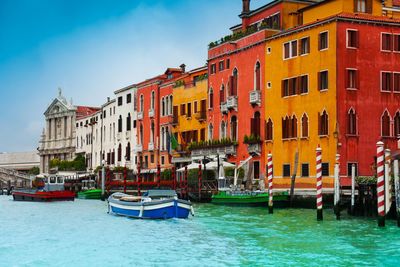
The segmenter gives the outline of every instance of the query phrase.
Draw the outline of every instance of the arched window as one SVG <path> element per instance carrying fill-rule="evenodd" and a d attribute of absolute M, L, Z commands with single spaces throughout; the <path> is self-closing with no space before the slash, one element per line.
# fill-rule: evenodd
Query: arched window
<path fill-rule="evenodd" d="M 208 127 L 208 140 L 213 140 L 213 126 L 211 122 Z"/>
<path fill-rule="evenodd" d="M 347 128 L 348 134 L 352 135 L 356 135 L 357 133 L 357 120 L 355 111 L 351 108 L 348 113 L 347 124 Z"/>
<path fill-rule="evenodd" d="M 286 115 L 285 118 L 282 118 L 282 139 L 288 139 L 290 136 L 290 129 L 291 121 L 290 117 Z"/>
<path fill-rule="evenodd" d="M 154 135 L 155 131 L 154 133 L 155 129 L 155 126 L 154 121 L 151 121 L 151 141 L 154 145 L 154 137 L 155 137 Z"/>
<path fill-rule="evenodd" d="M 290 136 L 292 138 L 297 138 L 297 117 L 294 115 L 293 115 L 291 120 L 291 124 L 290 131 L 291 129 Z"/>
<path fill-rule="evenodd" d="M 230 135 L 232 141 L 237 141 L 237 118 L 236 116 L 232 116 L 231 118 L 231 122 Z"/>
<path fill-rule="evenodd" d="M 110 152 L 111 156 L 111 164 L 115 164 L 115 149 L 113 149 L 113 152 Z"/>
<path fill-rule="evenodd" d="M 155 107 L 155 93 L 153 90 L 151 93 L 151 109 L 154 109 Z"/>
<path fill-rule="evenodd" d="M 225 102 L 225 87 L 223 83 L 220 89 L 220 104 L 224 102 Z"/>
<path fill-rule="evenodd" d="M 222 119 L 220 127 L 220 139 L 225 138 L 226 136 L 226 128 L 225 123 Z"/>
<path fill-rule="evenodd" d="M 165 112 L 165 101 L 164 97 L 162 97 L 161 102 L 161 116 L 165 116 L 166 115 Z M 168 98 L 166 98 L 166 101 L 168 105 Z"/>
<path fill-rule="evenodd" d="M 321 116 L 318 112 L 319 124 L 319 128 L 318 126 L 319 131 L 319 135 L 328 135 L 329 131 L 328 122 L 329 124 L 329 118 L 327 113 L 325 109 L 322 114 Z"/>
<path fill-rule="evenodd" d="M 129 112 L 128 115 L 126 119 L 127 131 L 130 131 L 131 129 L 131 116 Z"/>
<path fill-rule="evenodd" d="M 255 80 L 254 82 L 255 90 L 261 90 L 261 75 L 260 64 L 258 61 L 255 66 L 255 76 L 254 74 Z"/>
<path fill-rule="evenodd" d="M 122 132 L 122 117 L 120 114 L 118 121 L 118 132 Z"/>
<path fill-rule="evenodd" d="M 382 129 L 382 135 L 383 137 L 387 137 L 391 136 L 390 131 L 390 115 L 386 109 L 381 119 Z"/>
<path fill-rule="evenodd" d="M 164 131 L 164 127 L 161 127 L 161 150 L 165 150 L 165 141 L 164 136 L 165 132 Z"/>
<path fill-rule="evenodd" d="M 397 138 L 399 138 L 400 132 L 400 113 L 398 110 L 394 118 L 394 136 Z"/>
<path fill-rule="evenodd" d="M 308 116 L 304 113 L 301 120 L 302 126 L 302 137 L 308 137 Z"/>
<path fill-rule="evenodd" d="M 173 111 L 173 95 L 170 95 L 170 99 L 169 103 L 168 107 L 169 105 L 169 115 L 172 115 Z"/>
<path fill-rule="evenodd" d="M 267 122 L 266 120 L 265 133 L 265 140 L 272 141 L 273 139 L 273 123 L 270 117 Z"/>
<path fill-rule="evenodd" d="M 129 161 L 130 161 L 131 156 L 131 152 L 130 143 L 129 141 L 126 148 L 126 153 L 125 157 L 126 155 L 126 160 Z"/>
<path fill-rule="evenodd" d="M 235 68 L 234 67 L 233 74 L 230 78 L 229 85 L 230 92 L 229 93 L 230 96 L 237 96 L 238 82 L 238 70 Z"/>
<path fill-rule="evenodd" d="M 212 110 L 213 106 L 213 88 L 210 88 L 209 95 L 209 108 L 211 108 Z"/>
<path fill-rule="evenodd" d="M 257 137 L 257 136 L 261 136 L 260 131 L 260 113 L 257 111 L 256 111 L 253 118 L 251 118 L 251 134 Z"/>
<path fill-rule="evenodd" d="M 164 132 L 164 147 L 165 145 L 164 149 L 167 150 L 168 148 L 168 144 L 169 146 L 168 142 L 169 128 L 170 127 L 166 126 Z"/>
<path fill-rule="evenodd" d="M 140 124 L 139 135 L 140 135 L 139 139 L 140 137 L 140 144 L 144 145 L 143 144 L 143 124 Z"/>
<path fill-rule="evenodd" d="M 121 144 L 119 144 L 118 149 L 118 161 L 121 161 L 122 148 Z"/>
<path fill-rule="evenodd" d="M 134 96 L 134 111 L 137 111 L 137 94 L 135 91 Z"/>
<path fill-rule="evenodd" d="M 140 111 L 143 112 L 144 108 L 144 96 L 142 95 L 140 95 Z"/>

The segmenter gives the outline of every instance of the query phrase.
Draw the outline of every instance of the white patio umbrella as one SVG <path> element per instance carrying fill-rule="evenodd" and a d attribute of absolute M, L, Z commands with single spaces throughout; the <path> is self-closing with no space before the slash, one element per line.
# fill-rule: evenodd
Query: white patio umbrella
<path fill-rule="evenodd" d="M 188 165 L 187 164 L 187 169 L 189 170 L 196 169 L 200 166 L 199 165 L 198 163 L 192 163 Z M 185 167 L 178 169 L 177 172 L 183 172 L 185 169 Z"/>
<path fill-rule="evenodd" d="M 210 162 L 206 164 L 206 168 L 209 169 L 217 169 L 218 167 L 217 161 L 212 161 L 214 162 Z M 221 161 L 220 163 L 220 167 L 226 168 L 229 167 L 235 167 L 235 165 L 224 161 Z"/>

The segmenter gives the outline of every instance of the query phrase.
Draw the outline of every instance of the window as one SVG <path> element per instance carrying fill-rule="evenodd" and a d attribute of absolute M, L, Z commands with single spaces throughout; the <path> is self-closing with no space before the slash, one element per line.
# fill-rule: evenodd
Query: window
<path fill-rule="evenodd" d="M 308 75 L 302 75 L 304 76 L 300 76 L 299 87 L 300 85 L 300 94 L 304 94 L 308 93 Z"/>
<path fill-rule="evenodd" d="M 200 141 L 205 141 L 205 128 L 202 128 L 200 131 Z"/>
<path fill-rule="evenodd" d="M 137 111 L 137 96 L 135 92 L 134 97 L 134 111 Z"/>
<path fill-rule="evenodd" d="M 355 12 L 361 12 L 365 13 L 366 11 L 366 0 L 355 0 Z"/>
<path fill-rule="evenodd" d="M 283 164 L 283 177 L 290 177 L 290 170 L 291 172 L 290 164 Z"/>
<path fill-rule="evenodd" d="M 230 67 L 230 59 L 227 59 L 226 62 L 226 69 L 229 69 Z"/>
<path fill-rule="evenodd" d="M 136 128 L 137 126 L 137 121 L 135 119 L 133 122 L 133 128 Z"/>
<path fill-rule="evenodd" d="M 399 137 L 400 133 L 400 113 L 398 110 L 394 118 L 394 135 L 397 139 Z"/>
<path fill-rule="evenodd" d="M 118 106 L 121 106 L 122 104 L 122 99 L 123 101 L 122 97 L 123 96 L 119 97 L 118 98 Z M 111 111 L 110 112 L 111 114 Z"/>
<path fill-rule="evenodd" d="M 154 163 L 154 154 L 151 154 L 150 159 L 151 163 Z"/>
<path fill-rule="evenodd" d="M 208 140 L 212 140 L 213 138 L 213 127 L 212 123 L 210 123 L 208 129 Z"/>
<path fill-rule="evenodd" d="M 144 96 L 142 95 L 140 95 L 140 112 L 143 112 L 144 108 Z"/>
<path fill-rule="evenodd" d="M 318 73 L 318 87 L 319 91 L 327 90 L 328 88 L 328 71 L 326 70 L 327 71 L 322 71 Z"/>
<path fill-rule="evenodd" d="M 273 124 L 271 119 L 269 118 L 267 122 L 266 120 L 265 129 L 265 140 L 272 141 L 273 139 Z"/>
<path fill-rule="evenodd" d="M 186 109 L 185 111 L 186 107 L 186 104 L 181 104 L 180 111 L 181 111 L 180 115 L 183 116 L 186 114 Z"/>
<path fill-rule="evenodd" d="M 288 59 L 290 58 L 297 57 L 297 40 L 293 40 L 295 41 L 289 41 L 291 42 L 284 43 L 284 59 Z"/>
<path fill-rule="evenodd" d="M 257 111 L 256 111 L 253 118 L 251 118 L 251 134 L 257 137 L 261 136 L 260 131 L 260 113 Z"/>
<path fill-rule="evenodd" d="M 327 177 L 329 176 L 329 163 L 327 162 L 322 162 L 321 166 L 322 172 L 322 176 Z"/>
<path fill-rule="evenodd" d="M 225 101 L 225 88 L 223 83 L 220 89 L 220 104 L 224 103 Z"/>
<path fill-rule="evenodd" d="M 348 127 L 347 126 L 347 131 L 349 135 L 356 135 L 357 133 L 357 119 L 355 111 L 351 108 L 348 113 L 347 123 Z"/>
<path fill-rule="evenodd" d="M 237 96 L 238 86 L 238 70 L 236 68 L 233 70 L 233 74 L 234 75 L 230 76 L 229 85 L 230 96 Z"/>
<path fill-rule="evenodd" d="M 297 138 L 297 117 L 294 115 L 293 115 L 291 120 L 290 133 L 290 137 L 293 138 Z"/>
<path fill-rule="evenodd" d="M 301 177 L 309 177 L 309 163 L 302 163 L 301 166 Z"/>
<path fill-rule="evenodd" d="M 392 73 L 388 72 L 381 72 L 381 91 L 387 92 L 391 92 L 392 90 L 392 81 L 391 83 L 392 77 L 391 79 Z"/>
<path fill-rule="evenodd" d="M 230 132 L 230 136 L 233 141 L 237 141 L 237 118 L 236 116 L 232 116 L 231 119 Z"/>
<path fill-rule="evenodd" d="M 358 31 L 356 30 L 347 30 L 347 48 L 358 48 L 359 46 L 358 41 L 359 43 Z"/>
<path fill-rule="evenodd" d="M 394 44 L 393 51 L 396 52 L 400 52 L 400 35 L 398 34 L 393 34 Z"/>
<path fill-rule="evenodd" d="M 199 101 L 194 101 L 193 104 L 193 113 L 198 113 L 198 104 L 197 106 L 198 102 Z"/>
<path fill-rule="evenodd" d="M 125 155 L 126 153 L 125 157 L 126 155 L 126 160 L 129 161 L 130 161 L 131 157 L 131 154 L 130 143 L 129 141 L 126 148 L 126 152 Z"/>
<path fill-rule="evenodd" d="M 126 119 L 126 123 L 127 127 L 126 125 L 127 129 L 125 130 L 130 131 L 131 129 L 131 116 L 129 112 L 128 115 Z"/>
<path fill-rule="evenodd" d="M 140 144 L 144 145 L 143 144 L 143 138 L 144 140 L 143 131 L 143 124 L 140 124 L 139 135 L 140 140 Z"/>
<path fill-rule="evenodd" d="M 359 89 L 359 79 L 358 70 L 352 69 L 347 69 L 346 72 L 347 72 L 346 77 L 346 88 L 349 89 Z"/>
<path fill-rule="evenodd" d="M 150 142 L 154 144 L 155 134 L 155 125 L 153 119 L 151 122 L 151 126 L 150 130 L 151 130 Z"/>
<path fill-rule="evenodd" d="M 288 139 L 290 135 L 289 136 L 290 131 L 289 129 L 291 122 L 290 118 L 289 117 L 289 116 L 284 117 L 286 118 L 282 118 L 282 139 Z"/>
<path fill-rule="evenodd" d="M 219 138 L 221 139 L 226 138 L 226 128 L 225 123 L 222 119 L 220 126 L 220 134 Z"/>
<path fill-rule="evenodd" d="M 162 97 L 161 102 L 161 116 L 165 116 L 165 104 L 164 97 Z"/>
<path fill-rule="evenodd" d="M 382 137 L 389 137 L 391 136 L 390 131 L 390 121 L 391 119 L 389 114 L 387 110 L 385 110 L 385 111 L 381 118 L 381 131 Z"/>
<path fill-rule="evenodd" d="M 319 34 L 319 50 L 329 49 L 328 48 L 328 32 L 326 31 L 327 32 L 323 32 Z"/>
<path fill-rule="evenodd" d="M 127 94 L 127 103 L 131 103 L 131 94 Z"/>
<path fill-rule="evenodd" d="M 191 103 L 189 103 L 191 102 L 187 103 L 187 117 L 189 117 L 190 119 L 192 111 L 191 107 Z"/>
<path fill-rule="evenodd" d="M 118 132 L 122 132 L 122 117 L 120 114 L 118 121 Z"/>
<path fill-rule="evenodd" d="M 165 164 L 165 160 L 164 156 L 161 156 L 161 164 L 164 165 Z"/>
<path fill-rule="evenodd" d="M 298 77 L 293 77 L 295 78 L 286 79 L 282 81 L 282 97 L 295 95 L 297 94 L 297 90 L 301 87 L 298 87 Z"/>
<path fill-rule="evenodd" d="M 271 54 L 271 47 L 267 47 L 267 54 Z"/>
<path fill-rule="evenodd" d="M 218 71 L 223 71 L 224 69 L 224 61 L 223 60 L 219 62 L 218 67 Z"/>
<path fill-rule="evenodd" d="M 388 33 L 382 33 L 381 38 L 381 50 L 384 51 L 391 51 L 392 49 L 392 35 Z"/>
<path fill-rule="evenodd" d="M 151 109 L 154 109 L 155 107 L 155 93 L 153 90 L 151 93 Z"/>
<path fill-rule="evenodd" d="M 400 92 L 400 73 L 393 73 L 394 83 L 393 91 L 396 92 Z"/>
<path fill-rule="evenodd" d="M 215 64 L 211 64 L 211 66 L 210 70 L 211 74 L 215 74 L 216 72 L 216 64 L 214 63 Z"/>
<path fill-rule="evenodd" d="M 326 111 L 324 110 L 321 116 L 318 112 L 319 124 L 319 128 L 318 126 L 319 134 L 320 136 L 324 136 L 328 135 L 328 115 Z"/>
<path fill-rule="evenodd" d="M 119 144 L 118 149 L 118 161 L 121 161 L 122 153 L 122 148 L 121 144 Z"/>
<path fill-rule="evenodd" d="M 358 175 L 358 163 L 356 162 L 348 162 L 347 165 L 347 173 L 349 177 L 352 177 L 352 167 L 354 164 L 355 168 L 355 177 L 359 176 Z"/>
<path fill-rule="evenodd" d="M 255 83 L 254 81 L 255 86 L 255 90 L 256 90 L 260 91 L 261 89 L 261 75 L 260 64 L 261 63 L 257 62 L 255 68 L 255 73 L 254 78 L 255 76 Z"/>
<path fill-rule="evenodd" d="M 309 37 L 305 37 L 300 40 L 300 55 L 305 55 L 310 53 L 310 39 Z"/>
<path fill-rule="evenodd" d="M 254 179 L 259 179 L 260 177 L 260 162 L 258 161 L 253 161 L 253 175 Z"/>
<path fill-rule="evenodd" d="M 213 107 L 213 90 L 214 89 L 210 88 L 209 95 L 209 108 L 212 109 Z"/>

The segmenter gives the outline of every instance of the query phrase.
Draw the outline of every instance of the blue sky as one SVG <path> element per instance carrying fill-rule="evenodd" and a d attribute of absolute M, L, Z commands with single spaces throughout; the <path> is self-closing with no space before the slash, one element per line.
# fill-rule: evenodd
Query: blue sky
<path fill-rule="evenodd" d="M 208 43 L 228 34 L 229 27 L 241 22 L 237 15 L 241 12 L 242 0 L 175 0 L 84 0 L 0 0 L 0 95 L 3 106 L 0 118 L 1 127 L 0 136 L 0 152 L 19 152 L 36 150 L 42 129 L 45 123 L 43 114 L 47 107 L 58 94 L 58 87 L 62 88 L 63 94 L 68 100 L 72 98 L 75 105 L 99 106 L 105 102 L 107 96 L 113 97 L 113 92 L 130 84 L 138 82 L 163 72 L 168 67 L 177 67 L 184 62 L 189 70 L 206 64 Z M 256 8 L 270 1 L 264 0 L 252 0 L 251 9 Z"/>

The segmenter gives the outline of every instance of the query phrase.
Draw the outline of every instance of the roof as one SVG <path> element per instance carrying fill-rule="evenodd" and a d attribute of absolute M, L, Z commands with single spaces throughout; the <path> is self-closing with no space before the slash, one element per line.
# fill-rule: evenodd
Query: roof
<path fill-rule="evenodd" d="M 271 2 L 254 10 L 249 10 L 251 11 L 244 13 L 242 13 L 238 16 L 241 18 L 246 17 L 250 17 L 271 7 L 282 2 L 296 2 L 303 3 L 308 4 L 306 3 L 312 4 L 317 3 L 315 2 L 319 0 L 275 0 Z M 331 1 L 329 0 L 328 0 L 326 1 Z"/>
<path fill-rule="evenodd" d="M 76 116 L 77 114 L 77 119 L 82 119 L 80 118 L 86 117 L 93 114 L 100 110 L 102 108 L 95 107 L 81 106 L 77 106 Z"/>
<path fill-rule="evenodd" d="M 323 4 L 333 1 L 334 0 L 323 0 L 321 1 L 316 3 L 312 5 L 305 7 L 301 9 L 298 10 L 301 12 L 302 12 L 302 11 L 310 9 Z M 381 0 L 381 2 L 387 1 L 385 0 Z"/>

